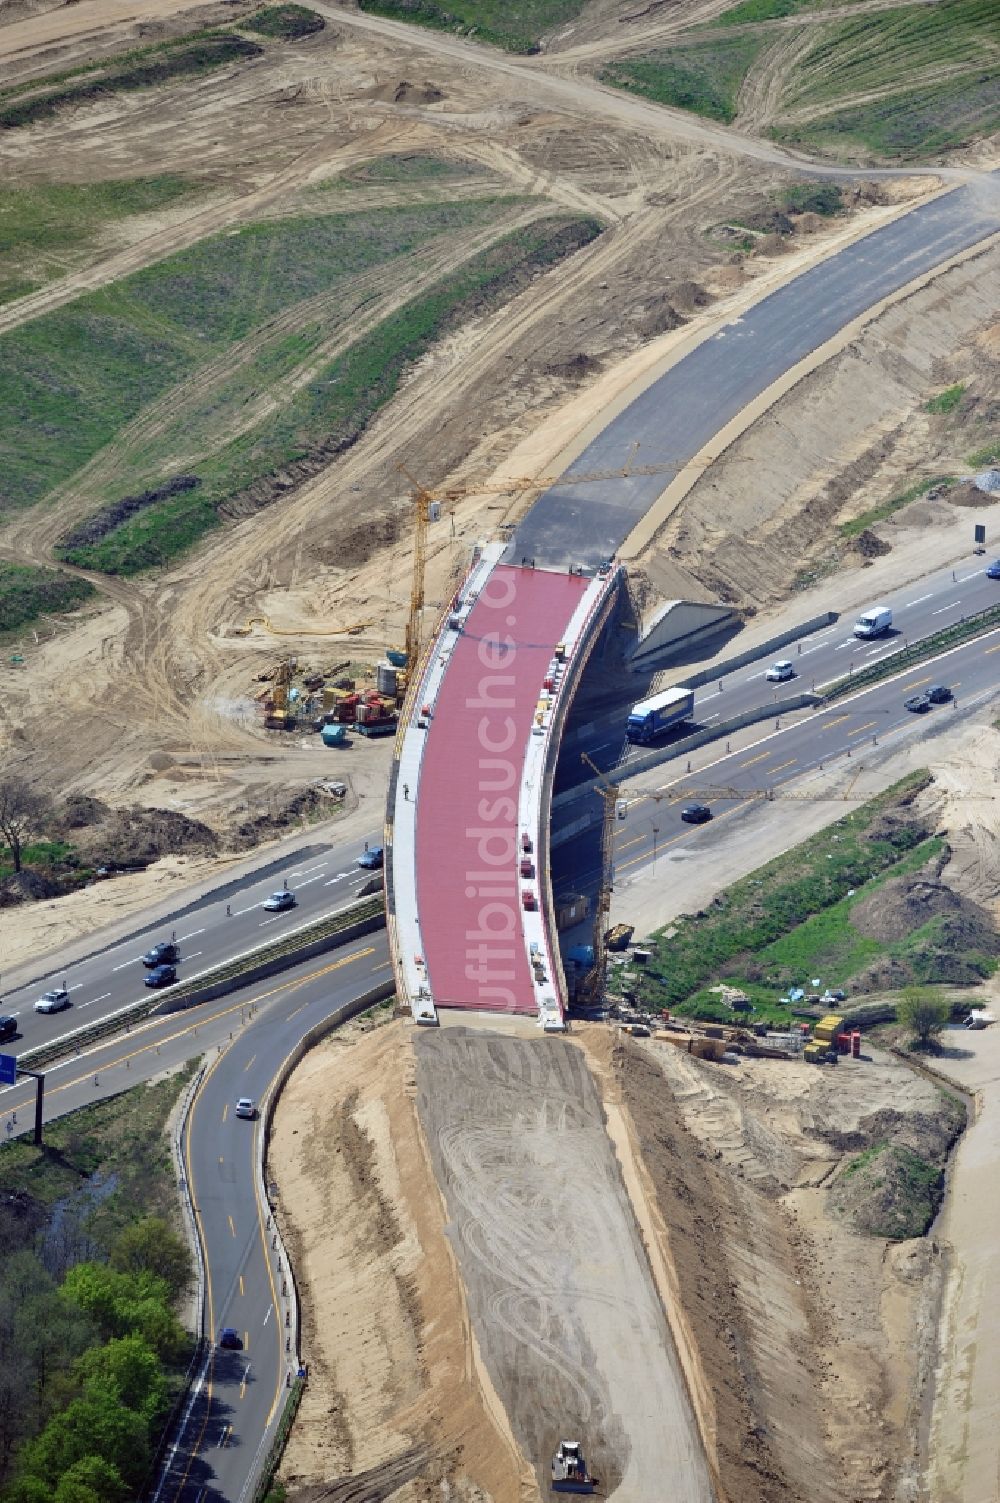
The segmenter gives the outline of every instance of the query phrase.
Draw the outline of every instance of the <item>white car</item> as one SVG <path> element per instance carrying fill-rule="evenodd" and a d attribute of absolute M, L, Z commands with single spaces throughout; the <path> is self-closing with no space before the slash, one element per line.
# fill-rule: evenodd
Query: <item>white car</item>
<path fill-rule="evenodd" d="M 55 988 L 44 993 L 34 1004 L 34 1011 L 45 1014 L 55 1013 L 69 1007 L 70 999 L 68 991 L 62 988 Z"/>
<path fill-rule="evenodd" d="M 765 680 L 773 682 L 781 682 L 789 680 L 795 677 L 795 668 L 790 660 L 778 660 L 765 672 Z"/>
<path fill-rule="evenodd" d="M 287 889 L 272 894 L 263 902 L 262 906 L 265 911 L 280 912 L 290 910 L 296 906 L 296 899 L 293 893 Z"/>
<path fill-rule="evenodd" d="M 236 1117 L 251 1120 L 255 1118 L 256 1114 L 256 1109 L 254 1101 L 250 1098 L 239 1098 L 236 1104 L 235 1113 Z"/>

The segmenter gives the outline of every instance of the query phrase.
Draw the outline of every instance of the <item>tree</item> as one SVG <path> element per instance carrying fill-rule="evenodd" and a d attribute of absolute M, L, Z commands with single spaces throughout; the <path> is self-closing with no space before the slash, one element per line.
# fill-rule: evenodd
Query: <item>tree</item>
<path fill-rule="evenodd" d="M 52 1497 L 52 1503 L 125 1503 L 129 1492 L 119 1471 L 114 1465 L 97 1456 L 87 1456 L 76 1462 L 63 1474 Z"/>
<path fill-rule="evenodd" d="M 174 1300 L 190 1286 L 193 1275 L 191 1257 L 186 1243 L 172 1231 L 163 1218 L 152 1216 L 125 1228 L 111 1248 L 111 1262 L 113 1267 L 123 1273 L 151 1273 L 165 1282 Z"/>
<path fill-rule="evenodd" d="M 21 872 L 23 848 L 32 835 L 38 833 L 51 809 L 51 803 L 47 796 L 31 788 L 24 778 L 9 776 L 0 780 L 0 836 L 9 849 L 15 872 Z"/>
<path fill-rule="evenodd" d="M 38 1479 L 50 1487 L 52 1495 L 64 1474 L 80 1462 L 96 1456 L 114 1468 L 131 1488 L 142 1482 L 149 1460 L 148 1428 L 142 1416 L 122 1407 L 108 1394 L 76 1398 L 62 1411 L 53 1416 L 39 1436 L 25 1447 L 19 1470 L 22 1479 Z"/>
<path fill-rule="evenodd" d="M 167 1386 L 158 1356 L 140 1335 L 132 1335 L 119 1339 L 112 1340 L 102 1347 L 90 1349 L 77 1361 L 75 1371 L 82 1384 L 85 1398 L 103 1394 L 143 1416 L 151 1426 L 162 1413 L 167 1405 Z"/>
<path fill-rule="evenodd" d="M 930 988 L 912 987 L 904 990 L 897 1005 L 897 1017 L 913 1034 L 918 1044 L 925 1049 L 943 1030 L 951 1017 L 951 1007 L 948 1001 Z"/>
<path fill-rule="evenodd" d="M 88 1313 L 96 1322 L 106 1337 L 120 1337 L 139 1333 L 162 1359 L 169 1362 L 175 1359 L 183 1349 L 186 1341 L 185 1333 L 170 1308 L 170 1292 L 164 1280 L 150 1273 L 123 1273 L 103 1265 L 90 1263 L 77 1265 L 68 1272 L 60 1291 L 61 1296 Z"/>

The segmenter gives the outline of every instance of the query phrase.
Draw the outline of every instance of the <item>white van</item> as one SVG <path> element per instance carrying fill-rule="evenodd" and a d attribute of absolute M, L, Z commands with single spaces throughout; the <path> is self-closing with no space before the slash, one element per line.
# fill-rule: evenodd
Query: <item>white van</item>
<path fill-rule="evenodd" d="M 857 621 L 854 627 L 854 634 L 856 638 L 867 639 L 874 638 L 886 632 L 892 626 L 892 612 L 890 608 L 883 606 L 878 606 L 866 611 Z"/>

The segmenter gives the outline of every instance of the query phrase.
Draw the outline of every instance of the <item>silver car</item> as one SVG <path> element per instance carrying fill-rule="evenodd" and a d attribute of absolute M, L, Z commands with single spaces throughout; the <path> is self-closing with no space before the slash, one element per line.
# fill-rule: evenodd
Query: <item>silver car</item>
<path fill-rule="evenodd" d="M 39 1013 L 46 1014 L 58 1012 L 70 1006 L 70 999 L 68 990 L 61 988 L 55 988 L 43 994 L 34 1005 L 34 1010 Z"/>
<path fill-rule="evenodd" d="M 790 660 L 778 660 L 765 672 L 765 680 L 772 682 L 783 682 L 795 677 L 795 668 Z"/>
<path fill-rule="evenodd" d="M 239 1098 L 236 1104 L 235 1113 L 236 1117 L 251 1120 L 255 1118 L 256 1114 L 256 1107 L 254 1101 L 250 1098 Z"/>

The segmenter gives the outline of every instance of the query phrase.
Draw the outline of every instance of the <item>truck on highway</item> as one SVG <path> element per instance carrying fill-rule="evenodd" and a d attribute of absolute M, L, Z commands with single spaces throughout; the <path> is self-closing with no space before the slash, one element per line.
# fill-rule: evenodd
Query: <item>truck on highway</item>
<path fill-rule="evenodd" d="M 877 606 L 870 609 L 860 616 L 854 626 L 853 633 L 855 637 L 867 640 L 881 635 L 888 631 L 892 624 L 892 610 L 885 606 Z"/>
<path fill-rule="evenodd" d="M 675 687 L 666 690 L 634 705 L 627 719 L 626 734 L 629 741 L 641 744 L 647 744 L 668 729 L 692 717 L 694 709 L 694 692 L 690 689 Z"/>

